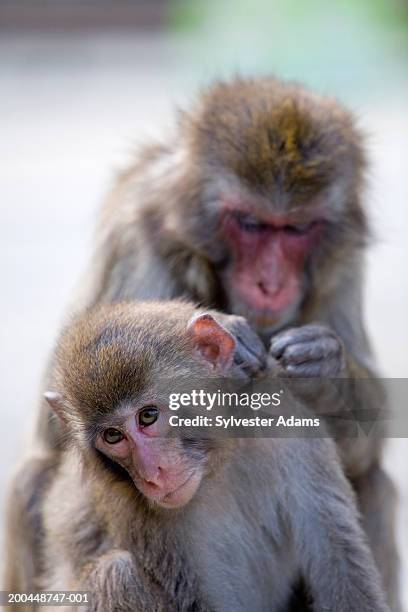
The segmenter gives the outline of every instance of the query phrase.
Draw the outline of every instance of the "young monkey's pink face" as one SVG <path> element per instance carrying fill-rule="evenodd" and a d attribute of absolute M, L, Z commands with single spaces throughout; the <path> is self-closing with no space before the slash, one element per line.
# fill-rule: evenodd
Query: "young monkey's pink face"
<path fill-rule="evenodd" d="M 108 422 L 98 435 L 94 444 L 98 451 L 125 469 L 131 477 L 135 486 L 147 499 L 164 508 L 178 508 L 188 503 L 196 493 L 206 472 L 208 460 L 208 450 L 200 449 L 196 441 L 190 442 L 182 437 L 182 432 L 177 436 L 170 435 L 169 410 L 167 406 L 157 406 L 145 401 L 139 404 L 124 400 L 118 407 L 107 414 Z M 236 340 L 209 314 L 204 313 L 193 317 L 186 327 L 186 335 L 191 341 L 191 349 L 194 359 L 199 358 L 200 364 L 212 370 L 221 371 L 232 363 Z M 67 404 L 62 393 L 51 391 L 44 395 L 52 409 L 69 429 L 72 421 L 72 409 Z M 80 421 L 85 429 L 88 426 L 78 398 L 75 424 Z M 101 358 L 108 359 L 106 366 L 113 371 L 113 364 L 109 363 L 108 353 L 101 352 Z M 81 370 L 80 377 L 86 380 L 92 374 Z M 70 371 L 70 376 L 75 378 L 75 366 L 71 366 L 74 371 Z M 127 396 L 128 389 L 125 385 L 122 395 Z M 82 449 L 84 443 L 80 433 Z M 84 452 L 89 452 L 88 446 Z M 107 381 L 101 381 L 100 385 Z"/>
<path fill-rule="evenodd" d="M 181 439 L 177 437 L 168 437 L 169 428 L 167 408 L 161 409 L 154 405 L 145 405 L 139 409 L 133 411 L 120 428 L 106 428 L 98 438 L 96 444 L 97 449 L 118 463 L 127 470 L 139 491 L 150 500 L 163 507 L 170 508 L 180 507 L 188 503 L 196 493 L 204 475 L 207 462 L 207 455 L 198 453 L 196 448 L 190 454 L 188 448 L 184 448 Z M 217 371 L 222 371 L 230 366 L 235 348 L 235 339 L 208 314 L 202 314 L 192 318 L 186 330 L 191 339 L 193 349 L 206 364 Z"/>
<path fill-rule="evenodd" d="M 128 417 L 120 427 L 109 427 L 98 436 L 95 447 L 101 452 L 125 468 L 131 477 L 136 487 L 147 499 L 164 508 L 175 508 L 183 506 L 189 502 L 195 494 L 203 477 L 204 467 L 203 462 L 193 461 L 183 449 L 180 440 L 166 437 L 168 430 L 168 420 L 164 411 L 153 405 L 143 407 Z"/>

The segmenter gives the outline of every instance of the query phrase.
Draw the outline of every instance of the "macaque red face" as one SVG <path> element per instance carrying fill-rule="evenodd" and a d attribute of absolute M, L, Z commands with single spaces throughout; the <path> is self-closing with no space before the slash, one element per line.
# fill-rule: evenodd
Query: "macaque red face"
<path fill-rule="evenodd" d="M 78 321 L 66 331 L 69 341 L 63 340 L 59 355 L 63 375 L 60 382 L 61 391 L 45 393 L 45 397 L 54 411 L 61 419 L 81 453 L 91 453 L 89 446 L 126 470 L 138 491 L 149 501 L 164 508 L 176 508 L 187 504 L 193 497 L 207 473 L 211 450 L 199 441 L 183 436 L 183 428 L 175 433 L 169 423 L 170 410 L 164 397 L 159 398 L 154 391 L 154 377 L 166 374 L 170 385 L 181 367 L 184 374 L 220 374 L 228 369 L 233 360 L 236 340 L 207 313 L 195 315 L 177 332 L 172 330 L 171 318 L 165 304 L 155 307 L 163 319 L 157 323 L 153 319 L 145 329 L 139 325 L 139 319 L 143 319 L 143 307 L 129 304 L 105 307 L 103 316 L 91 314 Z M 175 310 L 180 324 L 180 316 L 186 308 L 191 318 L 192 307 L 177 303 Z M 155 334 L 155 324 L 168 329 Z M 189 362 L 193 370 L 188 370 Z"/>
<path fill-rule="evenodd" d="M 254 207 L 245 206 L 245 202 L 233 205 L 231 201 L 226 202 L 221 232 L 229 253 L 229 265 L 221 274 L 231 310 L 246 316 L 259 328 L 279 326 L 294 316 L 303 299 L 305 290 L 305 269 L 311 253 L 315 251 L 324 230 L 324 221 L 318 218 L 311 220 L 301 216 L 254 213 Z"/>

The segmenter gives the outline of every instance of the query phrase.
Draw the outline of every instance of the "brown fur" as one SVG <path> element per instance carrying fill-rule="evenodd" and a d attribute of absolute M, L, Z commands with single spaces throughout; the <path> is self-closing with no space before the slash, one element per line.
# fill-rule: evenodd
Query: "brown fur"
<path fill-rule="evenodd" d="M 264 190 L 270 196 L 279 195 L 279 190 L 291 193 L 291 202 L 307 205 L 306 198 L 329 186 L 337 177 L 340 172 L 352 172 L 357 186 L 364 159 L 360 145 L 360 136 L 354 126 L 350 115 L 332 99 L 317 96 L 296 85 L 284 85 L 275 79 L 237 79 L 231 83 L 217 83 L 204 93 L 199 106 L 199 110 L 184 118 L 183 126 L 188 134 L 193 154 L 215 166 L 220 164 L 253 187 Z"/>

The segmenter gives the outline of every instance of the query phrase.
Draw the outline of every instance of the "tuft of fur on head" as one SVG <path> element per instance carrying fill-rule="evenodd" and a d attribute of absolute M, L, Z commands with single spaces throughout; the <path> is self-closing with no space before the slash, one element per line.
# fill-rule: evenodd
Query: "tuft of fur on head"
<path fill-rule="evenodd" d="M 351 114 L 332 98 L 316 95 L 298 84 L 286 83 L 270 76 L 250 79 L 237 78 L 229 82 L 217 82 L 205 90 L 195 109 L 184 117 L 184 127 L 188 130 L 190 146 L 197 155 L 208 159 L 216 167 L 221 165 L 252 187 L 264 190 L 269 194 L 280 191 L 290 192 L 293 199 L 305 199 L 326 188 L 335 180 L 340 169 L 356 179 L 365 166 L 364 155 L 360 145 L 361 136 L 354 124 Z"/>

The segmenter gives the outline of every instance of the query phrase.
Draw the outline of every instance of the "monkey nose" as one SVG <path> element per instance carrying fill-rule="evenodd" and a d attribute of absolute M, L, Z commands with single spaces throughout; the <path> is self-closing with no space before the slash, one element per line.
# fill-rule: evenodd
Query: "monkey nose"
<path fill-rule="evenodd" d="M 282 286 L 282 282 L 277 283 L 273 286 L 268 285 L 262 281 L 258 281 L 257 285 L 262 294 L 266 296 L 267 297 L 272 296 L 279 292 Z"/>
<path fill-rule="evenodd" d="M 262 281 L 260 281 L 257 283 L 258 287 L 263 294 L 267 295 L 268 293 L 267 289 L 265 285 Z"/>
<path fill-rule="evenodd" d="M 159 488 L 161 484 L 162 478 L 162 470 L 160 466 L 156 468 L 147 470 L 140 474 L 145 483 L 152 487 L 156 487 Z"/>

